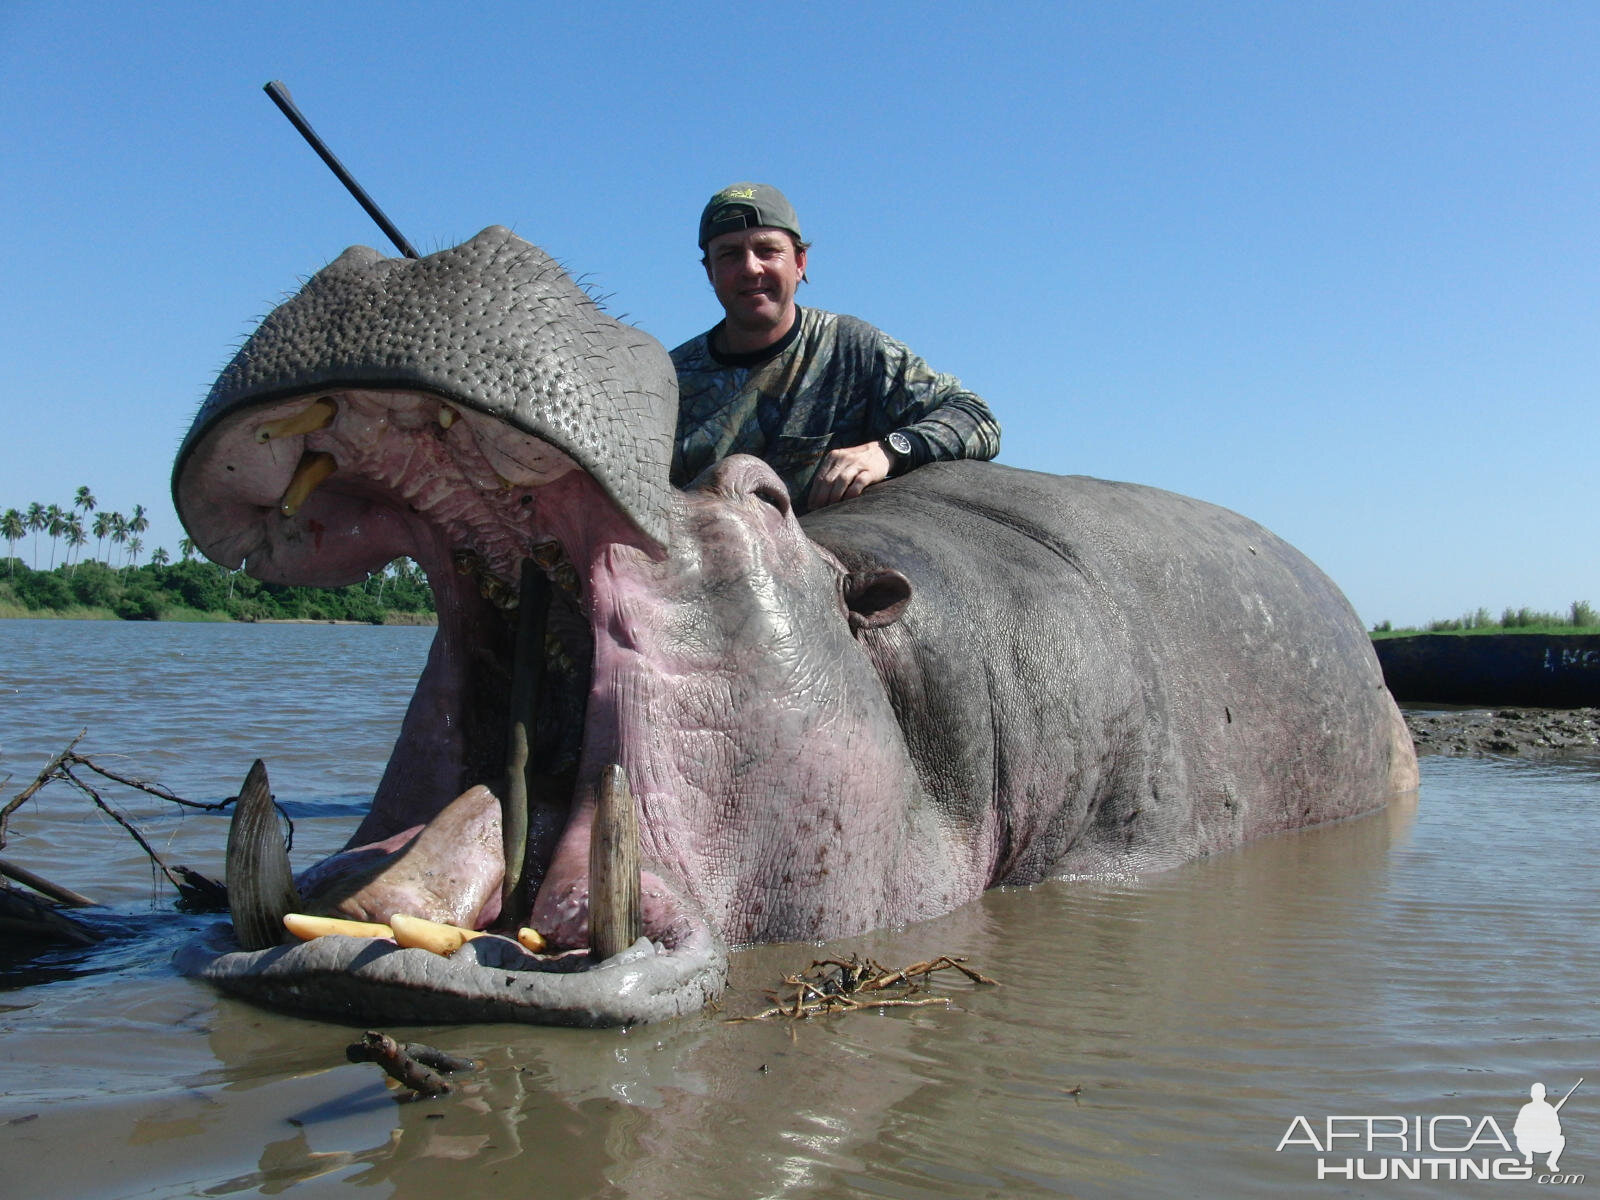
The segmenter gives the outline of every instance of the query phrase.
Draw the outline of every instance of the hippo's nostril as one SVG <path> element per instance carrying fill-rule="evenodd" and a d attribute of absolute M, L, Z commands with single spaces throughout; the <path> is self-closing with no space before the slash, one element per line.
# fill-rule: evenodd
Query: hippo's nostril
<path fill-rule="evenodd" d="M 756 497 L 776 510 L 783 515 L 788 515 L 791 509 L 791 502 L 786 490 L 774 483 L 762 483 L 754 488 L 753 493 Z"/>

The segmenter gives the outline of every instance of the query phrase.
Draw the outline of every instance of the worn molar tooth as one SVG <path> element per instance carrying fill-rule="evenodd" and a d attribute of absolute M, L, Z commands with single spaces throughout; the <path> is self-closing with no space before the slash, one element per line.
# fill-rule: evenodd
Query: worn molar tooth
<path fill-rule="evenodd" d="M 295 888 L 277 813 L 273 803 L 264 764 L 258 759 L 252 765 L 235 804 L 227 845 L 226 874 L 229 902 L 237 939 L 246 951 L 270 948 L 286 940 L 283 918 L 302 907 Z"/>
<path fill-rule="evenodd" d="M 472 432 L 476 449 L 487 466 L 511 487 L 543 487 L 580 468 L 571 457 L 547 441 L 530 435 L 478 414 L 468 414 L 462 418 Z"/>
<path fill-rule="evenodd" d="M 336 471 L 337 463 L 333 455 L 323 451 L 308 451 L 303 453 L 294 473 L 279 502 L 279 511 L 285 517 L 293 517 L 317 487 Z"/>
<path fill-rule="evenodd" d="M 589 867 L 589 929 L 591 953 L 596 960 L 605 960 L 621 952 L 638 940 L 642 932 L 638 818 L 634 801 L 624 770 L 615 763 L 603 769 L 591 831 Z"/>
<path fill-rule="evenodd" d="M 279 438 L 312 432 L 327 427 L 337 414 L 337 405 L 331 397 L 321 397 L 297 413 L 264 423 L 255 431 L 255 440 L 260 443 Z"/>

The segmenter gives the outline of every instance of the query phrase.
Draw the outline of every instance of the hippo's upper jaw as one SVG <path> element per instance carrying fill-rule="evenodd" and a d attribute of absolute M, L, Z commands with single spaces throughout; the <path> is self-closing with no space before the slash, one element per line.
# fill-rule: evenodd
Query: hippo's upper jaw
<path fill-rule="evenodd" d="M 497 228 L 461 246 L 414 262 L 352 248 L 267 319 L 220 378 L 181 449 L 173 484 L 179 512 L 197 544 L 210 558 L 268 581 L 333 586 L 359 580 L 406 554 L 427 572 L 439 610 L 439 632 L 371 810 L 345 852 L 301 875 L 299 906 L 308 911 L 384 922 L 397 913 L 481 929 L 498 919 L 504 866 L 499 802 L 506 792 L 519 585 L 526 561 L 549 583 L 545 632 L 530 657 L 544 660 L 545 684 L 529 720 L 526 896 L 543 883 L 563 896 L 563 907 L 545 905 L 546 934 L 557 952 L 587 945 L 587 864 L 571 854 L 566 878 L 546 876 L 558 840 L 576 812 L 586 833 L 597 779 L 607 763 L 625 759 L 606 686 L 590 697 L 590 597 L 619 561 L 661 562 L 678 494 L 666 483 L 676 402 L 671 363 L 651 338 L 602 314 L 539 250 Z M 531 956 L 508 939 L 479 939 L 451 958 L 342 935 L 243 952 L 224 929 L 184 954 L 182 965 L 230 990 L 298 1009 L 357 1019 L 521 1020 L 619 1024 L 694 1010 L 722 987 L 726 956 L 719 935 L 670 873 L 644 872 L 642 942 L 597 971 L 575 971 L 589 956 Z"/>

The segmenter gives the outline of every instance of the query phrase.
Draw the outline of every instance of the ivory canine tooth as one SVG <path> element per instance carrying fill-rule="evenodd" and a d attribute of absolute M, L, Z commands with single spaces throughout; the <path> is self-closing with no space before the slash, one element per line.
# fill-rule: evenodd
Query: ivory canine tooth
<path fill-rule="evenodd" d="M 324 428 L 331 423 L 337 412 L 337 407 L 332 398 L 324 397 L 313 402 L 299 412 L 276 420 L 263 423 L 256 431 L 255 440 L 260 443 L 279 438 L 312 432 Z"/>
<path fill-rule="evenodd" d="M 226 860 L 226 877 L 230 910 L 237 939 L 246 950 L 266 949 L 284 942 L 283 917 L 300 906 L 264 764 L 259 759 L 254 762 L 240 790 L 230 824 Z"/>
<path fill-rule="evenodd" d="M 321 451 L 308 451 L 303 453 L 294 473 L 279 503 L 280 513 L 285 517 L 293 517 L 313 491 L 337 469 L 337 462 L 332 454 Z"/>
<path fill-rule="evenodd" d="M 338 935 L 374 939 L 395 937 L 393 929 L 385 924 L 289 912 L 282 917 L 285 928 L 296 937 L 303 941 L 309 941 L 321 936 Z"/>
<path fill-rule="evenodd" d="M 441 405 L 438 414 L 438 422 L 441 428 L 448 430 L 458 418 L 458 413 L 454 409 L 447 405 Z"/>
<path fill-rule="evenodd" d="M 638 820 L 635 804 L 623 768 L 613 763 L 602 770 L 596 809 L 591 829 L 589 933 L 591 952 L 595 960 L 606 960 L 630 946 L 640 937 L 642 931 Z"/>
<path fill-rule="evenodd" d="M 482 931 L 436 922 L 396 912 L 390 919 L 395 940 L 400 947 L 425 949 L 441 956 L 449 956 L 468 942 L 484 935 Z"/>
<path fill-rule="evenodd" d="M 530 927 L 520 927 L 517 932 L 517 941 L 526 949 L 535 954 L 542 953 L 546 950 L 548 943 L 542 934 Z"/>

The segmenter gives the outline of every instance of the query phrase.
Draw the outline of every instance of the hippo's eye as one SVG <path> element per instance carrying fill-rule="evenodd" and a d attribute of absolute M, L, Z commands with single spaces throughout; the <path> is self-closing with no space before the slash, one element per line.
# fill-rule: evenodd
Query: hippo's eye
<path fill-rule="evenodd" d="M 790 513 L 791 506 L 790 499 L 786 491 L 780 486 L 770 483 L 757 484 L 752 493 L 759 499 L 773 508 L 780 514 L 786 516 Z"/>

